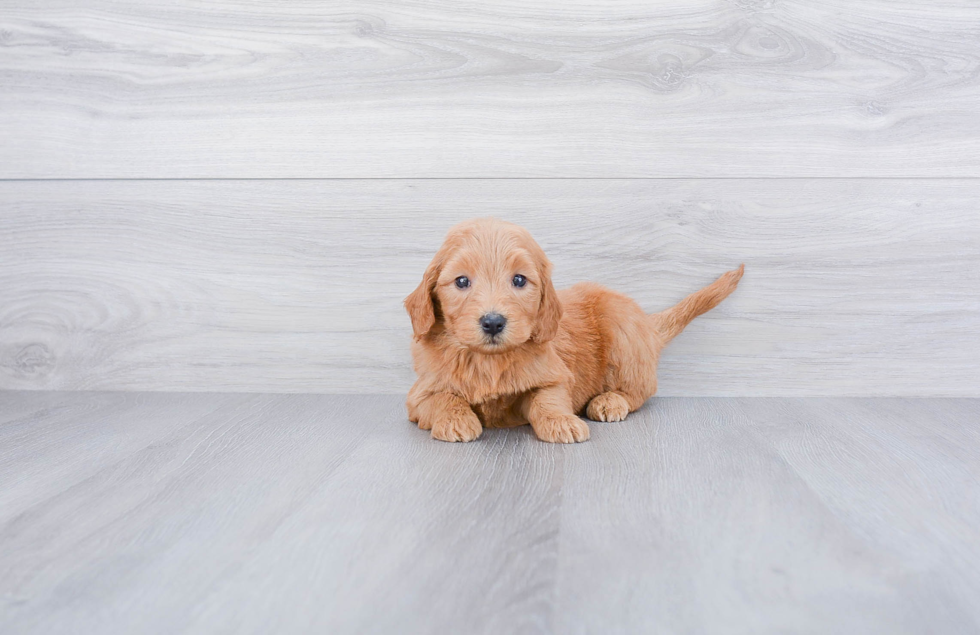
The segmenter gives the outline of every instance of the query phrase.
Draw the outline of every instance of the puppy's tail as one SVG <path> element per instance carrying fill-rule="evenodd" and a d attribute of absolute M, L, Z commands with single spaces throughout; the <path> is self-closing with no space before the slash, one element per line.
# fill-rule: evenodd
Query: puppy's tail
<path fill-rule="evenodd" d="M 744 272 L 744 263 L 738 269 L 727 272 L 710 285 L 688 296 L 676 305 L 664 311 L 650 316 L 655 328 L 662 337 L 665 344 L 681 333 L 686 326 L 696 317 L 714 308 L 734 291 Z"/>

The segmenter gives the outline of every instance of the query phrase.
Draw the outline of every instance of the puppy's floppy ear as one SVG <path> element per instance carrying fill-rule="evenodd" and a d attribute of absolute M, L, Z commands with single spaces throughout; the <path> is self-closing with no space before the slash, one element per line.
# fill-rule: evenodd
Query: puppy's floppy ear
<path fill-rule="evenodd" d="M 541 298 L 535 327 L 532 333 L 532 339 L 539 343 L 550 341 L 556 336 L 563 310 L 551 280 L 551 262 L 541 253 L 538 265 L 538 271 L 540 278 Z"/>
<path fill-rule="evenodd" d="M 411 320 L 415 339 L 421 341 L 434 325 L 436 320 L 434 299 L 433 295 L 441 267 L 439 255 L 437 255 L 426 269 L 421 282 L 417 288 L 405 299 L 404 303 Z"/>

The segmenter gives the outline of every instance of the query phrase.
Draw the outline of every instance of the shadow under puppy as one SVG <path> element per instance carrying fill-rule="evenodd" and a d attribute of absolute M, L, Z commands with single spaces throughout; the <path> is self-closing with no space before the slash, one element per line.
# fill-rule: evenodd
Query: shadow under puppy
<path fill-rule="evenodd" d="M 646 314 L 631 298 L 593 283 L 580 283 L 556 293 L 551 281 L 551 263 L 526 229 L 497 219 L 476 219 L 454 226 L 424 273 L 421 285 L 404 300 L 415 333 L 412 351 L 418 378 L 407 397 L 408 418 L 443 441 L 470 441 L 479 437 L 484 427 L 511 427 L 529 423 L 539 439 L 550 442 L 580 442 L 589 439 L 589 427 L 576 413 L 598 421 L 621 421 L 657 391 L 656 371 L 660 352 L 692 319 L 716 306 L 735 289 L 744 271 L 744 264 L 662 313 Z"/>

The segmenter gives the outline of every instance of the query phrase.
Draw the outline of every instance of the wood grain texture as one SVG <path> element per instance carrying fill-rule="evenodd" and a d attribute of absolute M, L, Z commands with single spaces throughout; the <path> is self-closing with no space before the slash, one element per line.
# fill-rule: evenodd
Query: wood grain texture
<path fill-rule="evenodd" d="M 968 0 L 923 3 L 910 0 L 772 0 L 566 1 L 412 0 L 252 2 L 8 0 L 0 19 L 0 178 L 241 177 L 485 177 L 980 176 L 980 6 Z"/>
<path fill-rule="evenodd" d="M 980 387 L 980 295 L 980 212 L 980 181 L 757 180 L 577 181 L 410 181 L 56 182 L 0 182 L 0 389 L 405 393 L 413 380 L 409 354 L 410 328 L 401 301 L 415 286 L 448 227 L 462 218 L 494 214 L 528 226 L 553 260 L 558 287 L 589 279 L 628 293 L 650 312 L 665 308 L 744 260 L 747 273 L 736 293 L 713 312 L 695 321 L 664 353 L 660 377 L 661 395 L 877 395 L 976 396 Z"/>
<path fill-rule="evenodd" d="M 556 633 L 610 632 L 793 633 L 865 632 L 876 633 L 977 632 L 980 627 L 977 524 L 980 520 L 980 439 L 975 424 L 980 418 L 978 401 L 831 399 L 687 399 L 655 399 L 624 425 L 593 425 L 592 440 L 567 459 L 563 493 Z"/>
<path fill-rule="evenodd" d="M 409 423 L 397 396 L 352 396 L 6 392 L 3 404 L 28 414 L 0 426 L 0 631 L 14 633 L 94 632 L 187 633 L 397 632 L 402 633 L 678 633 L 972 633 L 980 631 L 980 546 L 975 533 L 980 520 L 980 400 L 657 398 L 622 423 L 593 424 L 591 441 L 571 447 L 539 443 L 527 428 L 492 430 L 470 445 L 438 443 Z"/>
<path fill-rule="evenodd" d="M 407 422 L 401 398 L 222 395 L 110 394 L 94 412 L 89 394 L 82 393 L 76 419 L 45 420 L 48 435 L 19 438 L 12 460 L 3 455 L 2 500 L 29 500 L 15 493 L 33 482 L 28 476 L 56 464 L 44 448 L 54 440 L 65 453 L 80 449 L 88 469 L 59 479 L 60 489 L 40 488 L 24 506 L 0 505 L 1 575 L 0 631 L 9 632 L 309 632 L 405 632 L 463 632 L 547 632 L 556 559 L 561 450 L 538 442 L 531 434 L 489 435 L 485 443 L 456 447 L 438 444 Z M 118 456 L 95 455 L 73 432 L 81 426 L 130 450 Z M 158 413 L 170 408 L 170 421 L 161 429 Z M 209 400 L 213 412 L 203 418 L 196 410 Z"/>
<path fill-rule="evenodd" d="M 201 604 L 188 604 L 189 592 L 203 602 L 206 590 L 216 589 L 240 568 L 251 550 L 274 535 L 278 527 L 319 491 L 328 475 L 346 460 L 379 419 L 391 418 L 393 400 L 353 402 L 349 399 L 296 396 L 286 400 L 268 396 L 136 395 L 117 393 L 103 397 L 104 405 L 94 412 L 83 403 L 78 416 L 49 424 L 57 431 L 24 437 L 15 448 L 19 454 L 3 465 L 13 476 L 4 479 L 4 497 L 32 484 L 24 465 L 39 473 L 62 464 L 43 451 L 44 441 L 57 438 L 59 451 L 80 453 L 75 475 L 60 477 L 57 489 L 38 489 L 32 497 L 10 497 L 24 505 L 2 505 L 4 632 L 85 630 L 159 632 L 181 632 Z M 356 417 L 368 424 L 337 433 L 336 423 Z M 81 427 L 100 444 L 76 443 L 74 430 Z M 128 452 L 106 455 L 104 445 L 129 445 Z M 39 612 L 21 610 L 42 597 L 46 607 Z M 201 416 L 200 405 L 210 405 L 211 416 Z M 88 395 L 78 395 L 78 401 L 92 400 Z M 166 422 L 159 414 L 169 412 Z"/>

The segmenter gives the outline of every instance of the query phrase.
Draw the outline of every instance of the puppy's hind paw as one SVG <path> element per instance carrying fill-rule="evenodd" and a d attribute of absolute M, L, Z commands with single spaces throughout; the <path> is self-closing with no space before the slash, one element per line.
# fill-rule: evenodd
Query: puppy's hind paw
<path fill-rule="evenodd" d="M 547 417 L 537 422 L 532 422 L 532 427 L 537 437 L 543 441 L 554 443 L 575 443 L 589 440 L 590 432 L 588 425 L 577 416 L 569 414 Z"/>
<path fill-rule="evenodd" d="M 478 417 L 471 411 L 460 415 L 455 414 L 442 417 L 433 423 L 431 429 L 431 436 L 435 439 L 448 442 L 468 442 L 477 439 L 482 433 L 483 429 Z"/>
<path fill-rule="evenodd" d="M 629 404 L 624 396 L 614 392 L 606 392 L 598 395 L 591 400 L 587 408 L 587 414 L 588 418 L 594 421 L 611 422 L 621 421 L 625 419 L 630 411 Z"/>

